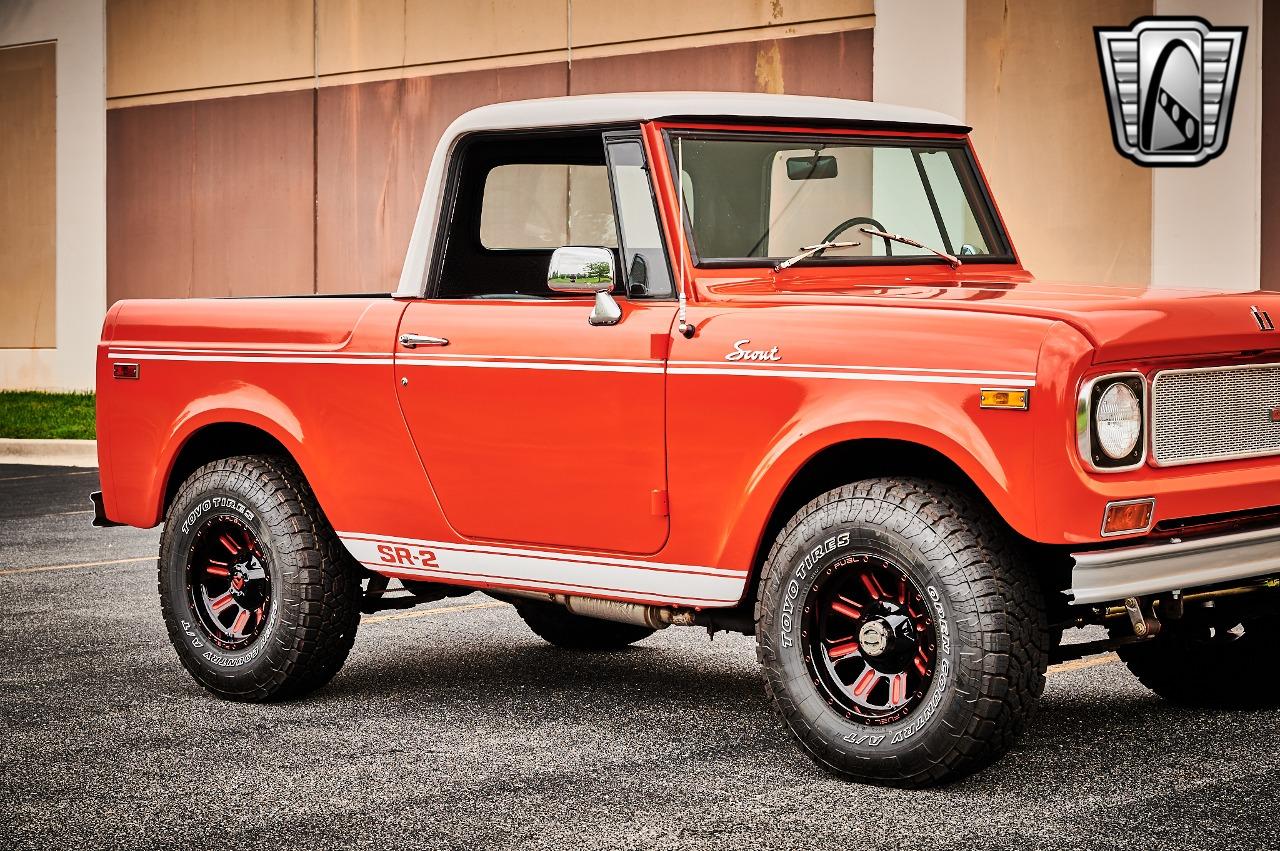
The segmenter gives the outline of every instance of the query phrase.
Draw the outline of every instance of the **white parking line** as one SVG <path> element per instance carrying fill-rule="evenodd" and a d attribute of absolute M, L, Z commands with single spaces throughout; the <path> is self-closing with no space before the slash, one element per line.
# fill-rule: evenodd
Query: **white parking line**
<path fill-rule="evenodd" d="M 0 482 L 36 479 L 44 478 L 74 476 L 79 475 L 95 475 L 98 471 L 95 469 L 91 470 L 87 470 L 59 473 L 38 474 L 0 478 Z"/>
<path fill-rule="evenodd" d="M 409 611 L 392 614 L 367 617 L 362 618 L 361 625 L 399 620 L 414 619 L 439 614 L 490 608 L 506 607 L 511 604 L 496 601 L 490 602 L 444 607 L 417 611 Z"/>
<path fill-rule="evenodd" d="M 1104 654 L 1065 662 L 1051 667 L 1048 671 L 1048 675 L 1052 675 L 1066 673 L 1101 666 L 1121 661 L 1115 653 L 1106 653 Z"/>
<path fill-rule="evenodd" d="M 60 565 L 51 565 L 23 568 L 16 568 L 0 569 L 0 575 L 12 575 L 65 570 L 83 568 L 157 561 L 154 556 L 146 557 Z"/>

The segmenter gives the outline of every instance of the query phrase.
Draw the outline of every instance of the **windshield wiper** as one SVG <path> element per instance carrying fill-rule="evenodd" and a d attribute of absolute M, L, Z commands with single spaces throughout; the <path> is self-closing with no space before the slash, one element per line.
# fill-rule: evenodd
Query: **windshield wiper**
<path fill-rule="evenodd" d="M 861 226 L 859 230 L 870 235 L 894 241 L 931 252 L 947 261 L 953 269 L 961 266 L 961 261 L 955 256 L 927 245 L 908 237 L 898 234 L 890 233 L 867 226 Z"/>
<path fill-rule="evenodd" d="M 788 268 L 798 262 L 826 249 L 852 247 L 861 246 L 861 242 L 830 241 L 802 247 L 802 251 L 795 256 L 775 264 L 773 268 L 775 272 Z"/>

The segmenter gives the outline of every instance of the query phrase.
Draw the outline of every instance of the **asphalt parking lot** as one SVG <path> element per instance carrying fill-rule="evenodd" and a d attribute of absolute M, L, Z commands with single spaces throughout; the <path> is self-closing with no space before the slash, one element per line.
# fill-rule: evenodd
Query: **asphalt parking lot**
<path fill-rule="evenodd" d="M 824 775 L 792 747 L 768 712 L 750 638 L 669 628 L 626 652 L 587 656 L 554 649 L 532 635 L 509 607 L 478 594 L 392 615 L 366 616 L 351 658 L 329 688 L 303 701 L 275 706 L 219 702 L 199 689 L 181 668 L 167 640 L 158 608 L 154 559 L 159 530 L 92 529 L 86 496 L 97 484 L 96 471 L 0 465 L 0 823 L 9 848 L 614 848 L 783 849 L 810 848 L 1275 848 L 1280 846 L 1280 711 L 1214 714 L 1165 706 L 1136 682 L 1112 656 L 1096 657 L 1052 669 L 1043 708 L 1030 733 L 1003 762 L 977 776 L 938 790 L 907 792 L 852 785 Z"/>

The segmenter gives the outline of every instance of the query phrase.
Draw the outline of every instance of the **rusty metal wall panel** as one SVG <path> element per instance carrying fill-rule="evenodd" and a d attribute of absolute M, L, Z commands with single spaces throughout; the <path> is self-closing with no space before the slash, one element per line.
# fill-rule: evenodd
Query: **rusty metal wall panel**
<path fill-rule="evenodd" d="M 0 348 L 53 348 L 56 344 L 55 309 L 56 293 L 55 102 L 56 46 L 52 43 L 0 49 Z"/>
<path fill-rule="evenodd" d="M 571 77 L 571 94 L 629 91 L 694 90 L 750 91 L 870 99 L 872 94 L 872 30 L 859 30 L 839 33 L 636 54 L 574 61 Z"/>
<path fill-rule="evenodd" d="M 297 294 L 314 292 L 314 90 L 198 102 L 195 106 L 196 145 L 194 179 L 194 258 L 193 295 Z"/>
<path fill-rule="evenodd" d="M 562 62 L 521 68 L 472 72 L 326 88 L 319 90 L 317 124 L 317 253 L 316 286 L 318 292 L 386 292 L 396 288 L 431 154 L 445 127 L 461 113 L 476 106 L 506 100 L 564 95 L 567 88 L 567 68 Z"/>
<path fill-rule="evenodd" d="M 574 47 L 638 41 L 665 37 L 727 33 L 726 41 L 734 40 L 733 31 L 761 27 L 782 28 L 800 23 L 873 15 L 873 0 L 731 0 L 702 0 L 696 3 L 685 0 L 652 0 L 635 6 L 613 0 L 573 0 L 572 29 Z"/>
<path fill-rule="evenodd" d="M 190 296 L 193 265 L 192 247 L 194 142 L 194 103 L 179 103 L 107 111 L 107 305 L 126 298 Z"/>
<path fill-rule="evenodd" d="M 173 297 L 310 293 L 314 288 L 314 206 L 313 91 L 298 91 L 255 96 L 113 110 L 108 114 L 108 302 L 133 297 Z"/>

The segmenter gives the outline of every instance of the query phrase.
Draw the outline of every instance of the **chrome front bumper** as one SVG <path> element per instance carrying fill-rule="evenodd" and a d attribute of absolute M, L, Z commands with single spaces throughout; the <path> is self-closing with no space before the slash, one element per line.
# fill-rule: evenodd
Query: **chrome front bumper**
<path fill-rule="evenodd" d="M 1126 598 L 1183 590 L 1280 573 L 1280 528 L 1269 528 L 1187 540 L 1175 539 L 1158 543 L 1073 554 L 1074 564 L 1068 593 L 1075 605 L 1120 601 Z"/>

